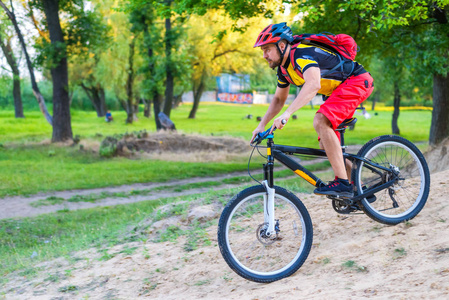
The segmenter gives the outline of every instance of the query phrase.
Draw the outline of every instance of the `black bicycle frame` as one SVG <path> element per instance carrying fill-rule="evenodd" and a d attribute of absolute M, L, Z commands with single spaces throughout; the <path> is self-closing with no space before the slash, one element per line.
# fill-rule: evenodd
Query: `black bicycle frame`
<path fill-rule="evenodd" d="M 287 155 L 295 154 L 310 155 L 320 157 L 327 157 L 326 152 L 320 149 L 297 147 L 293 146 L 279 145 L 275 145 L 272 138 L 267 138 L 267 164 L 263 164 L 264 170 L 264 179 L 268 181 L 268 186 L 272 188 L 274 184 L 273 172 L 274 162 L 274 158 L 278 161 L 311 184 L 316 187 L 320 187 L 326 184 L 323 181 L 303 166 Z M 381 171 L 385 171 L 390 173 L 394 172 L 390 169 L 372 162 L 362 157 L 352 154 L 343 152 L 343 157 L 353 162 L 358 161 L 363 161 L 371 171 L 381 174 Z M 392 179 L 378 186 L 367 189 L 361 194 L 350 199 L 354 201 L 357 201 L 370 196 L 393 185 L 397 181 L 397 176 L 392 176 Z"/>

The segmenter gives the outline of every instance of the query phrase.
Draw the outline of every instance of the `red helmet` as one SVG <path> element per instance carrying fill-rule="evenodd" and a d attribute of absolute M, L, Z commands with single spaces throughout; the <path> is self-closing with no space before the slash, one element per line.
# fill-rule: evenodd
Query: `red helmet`
<path fill-rule="evenodd" d="M 258 47 L 263 45 L 272 43 L 277 44 L 280 40 L 285 39 L 290 43 L 294 41 L 292 30 L 286 25 L 286 21 L 282 23 L 269 25 L 260 33 L 254 46 L 254 47 Z"/>

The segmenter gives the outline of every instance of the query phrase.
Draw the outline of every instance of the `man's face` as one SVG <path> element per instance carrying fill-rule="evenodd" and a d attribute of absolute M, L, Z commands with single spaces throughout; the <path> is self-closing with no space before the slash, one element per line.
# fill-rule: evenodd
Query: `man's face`
<path fill-rule="evenodd" d="M 281 63 L 281 58 L 279 52 L 274 44 L 267 44 L 262 46 L 261 47 L 261 48 L 263 52 L 263 58 L 266 59 L 269 64 L 270 68 L 274 69 L 274 68 L 279 66 Z"/>

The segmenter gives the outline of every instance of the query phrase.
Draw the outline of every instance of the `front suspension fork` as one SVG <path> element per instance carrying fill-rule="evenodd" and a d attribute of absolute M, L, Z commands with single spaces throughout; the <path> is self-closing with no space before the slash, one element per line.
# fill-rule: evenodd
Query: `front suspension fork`
<path fill-rule="evenodd" d="M 266 190 L 266 194 L 264 196 L 264 223 L 267 224 L 266 233 L 267 236 L 275 236 L 276 233 L 275 228 L 274 204 L 274 202 L 275 189 L 272 187 L 270 187 L 267 180 L 264 180 L 262 183 Z"/>
<path fill-rule="evenodd" d="M 262 183 L 267 193 L 264 196 L 264 223 L 267 224 L 266 233 L 267 236 L 276 236 L 275 226 L 276 220 L 275 222 L 274 207 L 274 198 L 275 194 L 273 174 L 274 163 L 274 159 L 271 155 L 271 151 L 272 141 L 268 143 L 269 148 L 267 152 L 267 164 L 263 164 L 264 172 L 264 180 Z"/>

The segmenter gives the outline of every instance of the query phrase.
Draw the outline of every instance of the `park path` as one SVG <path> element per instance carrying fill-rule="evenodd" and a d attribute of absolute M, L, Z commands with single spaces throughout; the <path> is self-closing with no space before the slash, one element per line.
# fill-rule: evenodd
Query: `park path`
<path fill-rule="evenodd" d="M 0 219 L 27 217 L 64 210 L 74 210 L 131 203 L 143 201 L 155 200 L 172 197 L 179 197 L 208 192 L 212 189 L 216 190 L 220 190 L 249 184 L 248 182 L 233 184 L 222 184 L 214 186 L 209 186 L 201 188 L 193 188 L 176 192 L 173 188 L 189 184 L 206 182 L 211 181 L 220 181 L 230 178 L 244 176 L 249 176 L 247 171 L 223 174 L 211 177 L 198 177 L 159 183 L 142 183 L 91 189 L 57 191 L 25 196 L 16 196 L 0 198 Z M 66 201 L 60 204 L 46 205 L 36 207 L 31 205 L 31 203 L 53 197 L 68 199 L 74 196 L 85 196 L 104 192 L 113 193 L 128 193 L 133 191 L 149 190 L 166 186 L 168 190 L 158 190 L 145 195 L 132 195 L 130 194 L 125 197 L 108 197 L 92 202 L 70 202 Z M 302 162 L 303 165 L 313 164 L 323 159 Z M 263 170 L 252 170 L 251 175 L 261 174 Z M 283 179 L 298 177 L 295 175 L 288 177 L 283 177 Z M 284 169 L 284 166 L 276 169 L 277 170 Z"/>
<path fill-rule="evenodd" d="M 61 210 L 73 210 L 130 203 L 179 196 L 183 196 L 205 192 L 209 191 L 211 187 L 201 188 L 195 188 L 179 192 L 175 192 L 171 189 L 157 191 L 148 195 L 130 195 L 127 197 L 109 197 L 93 202 L 66 202 L 59 204 L 47 205 L 36 207 L 31 206 L 30 204 L 37 201 L 46 199 L 49 197 L 57 197 L 67 199 L 77 195 L 84 196 L 94 194 L 99 194 L 103 192 L 114 193 L 137 191 L 153 189 L 161 187 L 165 187 L 169 188 L 188 184 L 205 182 L 210 181 L 219 181 L 228 178 L 249 175 L 245 172 L 236 172 L 209 177 L 197 177 L 180 180 L 175 180 L 167 182 L 155 183 L 140 183 L 134 184 L 91 189 L 86 189 L 70 190 L 41 193 L 29 196 L 16 196 L 0 198 L 0 219 L 35 216 L 41 214 L 55 212 Z M 214 189 L 222 189 L 237 186 L 224 184 L 219 186 L 215 186 Z M 252 171 L 251 174 L 259 174 L 262 172 L 261 171 Z"/>

